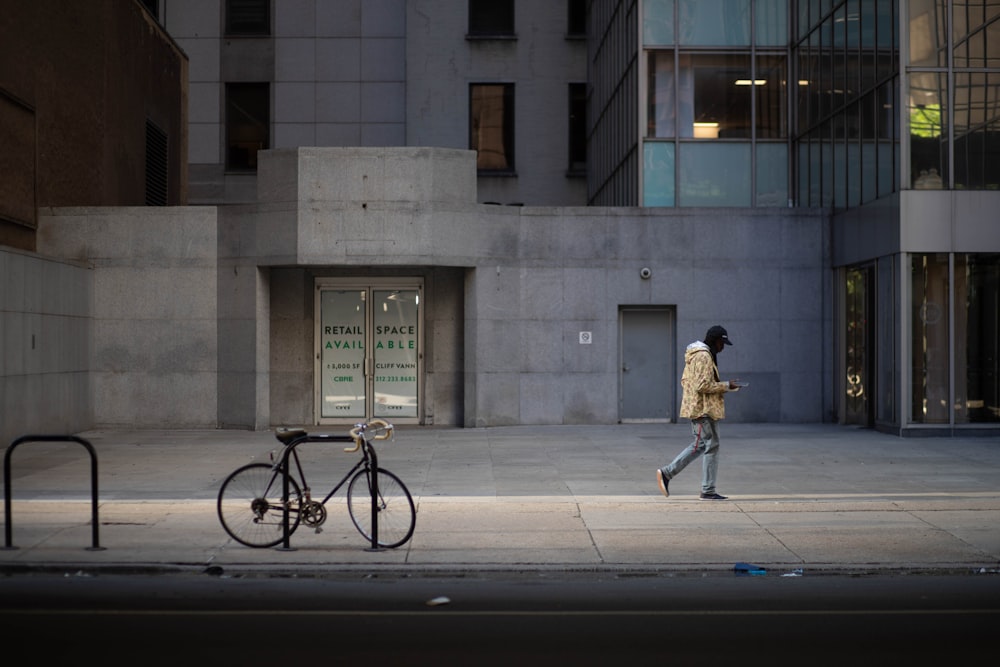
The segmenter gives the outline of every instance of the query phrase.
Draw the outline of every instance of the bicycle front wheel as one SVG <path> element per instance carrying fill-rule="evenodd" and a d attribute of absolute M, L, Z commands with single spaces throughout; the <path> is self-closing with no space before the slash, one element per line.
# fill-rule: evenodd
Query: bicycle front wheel
<path fill-rule="evenodd" d="M 398 477 L 384 469 L 378 469 L 377 476 L 378 495 L 376 501 L 377 523 L 377 545 L 387 548 L 395 548 L 405 543 L 413 535 L 416 515 L 415 506 L 409 491 Z M 352 478 L 347 491 L 348 510 L 353 523 L 359 532 L 370 542 L 372 538 L 372 508 L 371 469 L 363 469 Z"/>
<path fill-rule="evenodd" d="M 250 547 L 263 548 L 278 545 L 284 539 L 284 516 L 282 499 L 285 474 L 274 470 L 270 464 L 254 463 L 242 467 L 233 472 L 223 483 L 219 493 L 217 507 L 218 515 L 224 529 L 235 541 Z M 289 476 L 289 534 L 295 531 L 300 521 L 301 489 L 294 477 Z"/>

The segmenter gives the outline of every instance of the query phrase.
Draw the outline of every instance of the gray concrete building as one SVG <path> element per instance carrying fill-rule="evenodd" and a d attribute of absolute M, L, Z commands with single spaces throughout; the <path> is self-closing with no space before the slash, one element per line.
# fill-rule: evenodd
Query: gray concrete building
<path fill-rule="evenodd" d="M 995 434 L 1000 416 L 997 322 L 1000 262 L 996 77 L 1000 76 L 1000 11 L 990 2 L 927 1 L 605 0 L 542 3 L 427 0 L 198 1 L 160 0 L 145 3 L 189 58 L 189 205 L 164 208 L 52 207 L 39 211 L 37 254 L 0 251 L 0 266 L 26 286 L 56 265 L 91 304 L 79 313 L 89 340 L 85 361 L 90 393 L 65 421 L 80 428 L 129 426 L 266 428 L 280 424 L 338 425 L 377 415 L 400 423 L 469 426 L 676 420 L 684 346 L 722 323 L 736 343 L 720 358 L 723 375 L 751 381 L 727 403 L 727 418 L 740 421 L 840 421 L 906 435 Z M 34 303 L 8 288 L 4 319 L 63 308 L 59 282 Z M 27 334 L 2 343 L 7 360 L 24 352 Z M 24 373 L 15 360 L 2 368 L 3 387 Z M 19 408 L 10 390 L 3 398 L 5 419 Z"/>

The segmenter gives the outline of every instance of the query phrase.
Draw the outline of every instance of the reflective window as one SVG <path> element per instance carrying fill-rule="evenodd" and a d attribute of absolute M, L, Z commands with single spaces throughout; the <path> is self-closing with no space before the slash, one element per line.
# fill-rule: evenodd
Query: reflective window
<path fill-rule="evenodd" d="M 674 144 L 665 142 L 646 142 L 644 146 L 644 190 L 643 205 L 651 207 L 660 206 L 666 206 L 671 207 L 675 205 L 675 185 Z"/>
<path fill-rule="evenodd" d="M 757 143 L 756 148 L 756 206 L 763 207 L 786 207 L 788 200 L 788 150 L 785 143 Z"/>
<path fill-rule="evenodd" d="M 750 0 L 678 0 L 678 23 L 679 43 L 683 45 L 745 46 L 750 45 Z"/>
<path fill-rule="evenodd" d="M 787 137 L 787 59 L 783 56 L 758 56 L 753 88 L 756 99 L 756 136 L 759 139 Z"/>
<path fill-rule="evenodd" d="M 643 43 L 648 46 L 665 45 L 671 45 L 675 43 L 674 36 L 674 0 L 646 0 L 643 4 Z"/>
<path fill-rule="evenodd" d="M 890 81 L 879 88 L 877 92 L 878 98 L 877 106 L 878 122 L 878 197 L 887 195 L 899 189 L 900 181 L 898 142 L 898 126 L 896 114 L 898 92 L 895 81 Z"/>
<path fill-rule="evenodd" d="M 872 386 L 873 351 L 871 347 L 872 340 L 871 317 L 872 299 L 871 271 L 870 267 L 862 267 L 846 271 L 845 294 L 845 329 L 844 334 L 846 375 L 845 380 L 845 423 L 868 426 L 870 422 L 870 411 L 872 406 L 869 399 Z"/>
<path fill-rule="evenodd" d="M 759 46 L 767 45 L 784 46 L 788 43 L 788 8 L 790 3 L 786 0 L 756 0 L 754 9 L 755 27 L 755 43 Z"/>
<path fill-rule="evenodd" d="M 954 125 L 955 139 L 955 188 L 1000 190 L 1000 72 L 990 73 L 955 73 Z"/>
<path fill-rule="evenodd" d="M 949 394 L 950 381 L 949 338 L 950 283 L 948 277 L 948 253 L 910 255 L 911 303 L 910 310 L 911 399 L 910 420 L 915 423 L 937 424 L 950 423 Z"/>
<path fill-rule="evenodd" d="M 1000 301 L 1000 255 L 971 254 L 955 256 L 955 291 L 956 295 L 955 332 L 955 364 L 956 374 L 955 423 L 1000 422 L 1000 329 L 997 317 L 997 305 Z"/>
<path fill-rule="evenodd" d="M 684 166 L 679 171 L 678 205 L 686 207 L 716 207 L 725 206 L 746 207 L 751 205 L 751 152 L 749 143 L 694 142 L 679 144 L 678 163 Z"/>
<path fill-rule="evenodd" d="M 658 50 L 649 52 L 647 72 L 648 78 L 647 101 L 647 137 L 671 137 L 676 136 L 675 118 L 675 106 L 674 55 L 673 51 Z"/>
<path fill-rule="evenodd" d="M 1000 57 L 998 50 L 1000 46 L 994 42 L 990 44 L 991 38 L 986 34 L 991 31 L 994 39 L 997 35 L 996 30 L 1000 27 L 996 22 L 1000 17 L 1000 4 L 992 0 L 976 0 L 965 2 L 953 2 L 952 27 L 952 38 L 955 45 L 954 50 L 954 67 L 973 67 L 996 66 L 996 63 L 990 65 L 984 61 L 990 53 L 994 59 Z"/>
<path fill-rule="evenodd" d="M 910 66 L 933 67 L 944 67 L 947 63 L 947 0 L 908 0 L 909 18 L 909 62 Z"/>
<path fill-rule="evenodd" d="M 470 84 L 470 149 L 477 151 L 477 169 L 481 171 L 514 171 L 514 84 Z"/>
<path fill-rule="evenodd" d="M 896 411 L 896 390 L 897 374 L 895 309 L 896 305 L 895 274 L 896 276 L 894 258 L 890 256 L 881 258 L 877 262 L 876 334 L 877 340 L 877 380 L 875 389 L 877 394 L 876 417 L 878 421 L 894 424 L 899 423 Z"/>
<path fill-rule="evenodd" d="M 947 136 L 946 125 L 947 105 L 946 73 L 921 72 L 910 74 L 910 96 L 908 108 L 911 159 L 909 180 L 914 189 L 940 189 L 946 186 L 948 157 L 946 147 Z"/>

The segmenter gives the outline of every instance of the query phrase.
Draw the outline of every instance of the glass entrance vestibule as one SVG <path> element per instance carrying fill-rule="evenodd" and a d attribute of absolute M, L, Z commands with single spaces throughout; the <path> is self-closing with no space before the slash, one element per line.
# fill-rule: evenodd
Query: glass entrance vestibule
<path fill-rule="evenodd" d="M 1000 255 L 993 253 L 911 253 L 900 256 L 880 258 L 877 262 L 843 269 L 841 282 L 840 335 L 841 421 L 894 430 L 1000 426 Z"/>
<path fill-rule="evenodd" d="M 401 423 L 419 423 L 421 414 L 422 380 L 422 317 L 421 312 L 423 285 L 420 279 L 370 279 L 361 281 L 340 279 L 317 279 L 315 303 L 316 385 L 316 415 L 319 424 L 349 422 L 380 417 Z"/>

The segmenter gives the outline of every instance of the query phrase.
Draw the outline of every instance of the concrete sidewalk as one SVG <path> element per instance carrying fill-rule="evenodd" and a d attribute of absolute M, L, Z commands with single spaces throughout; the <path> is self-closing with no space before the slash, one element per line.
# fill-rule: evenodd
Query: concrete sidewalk
<path fill-rule="evenodd" d="M 477 429 L 398 427 L 394 440 L 377 444 L 381 466 L 403 478 L 419 507 L 413 540 L 395 550 L 373 551 L 349 521 L 341 492 L 332 500 L 322 533 L 302 526 L 291 537 L 291 550 L 246 548 L 230 539 L 216 517 L 215 500 L 221 483 L 232 470 L 252 460 L 263 460 L 279 445 L 271 432 L 225 431 L 92 431 L 81 434 L 98 452 L 99 550 L 92 550 L 90 463 L 85 449 L 76 443 L 24 443 L 11 452 L 11 549 L 0 549 L 0 572 L 31 568 L 154 568 L 268 572 L 362 570 L 646 570 L 731 571 L 737 561 L 757 564 L 776 574 L 815 571 L 955 570 L 996 571 L 1000 560 L 1000 441 L 995 438 L 905 439 L 837 425 L 722 424 L 719 491 L 732 498 L 723 502 L 699 501 L 700 461 L 674 479 L 669 500 L 662 497 L 655 481 L 655 468 L 669 462 L 691 439 L 688 425 L 547 426 Z M 324 494 L 356 460 L 339 445 L 308 445 L 301 447 L 314 495 Z"/>

